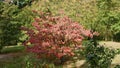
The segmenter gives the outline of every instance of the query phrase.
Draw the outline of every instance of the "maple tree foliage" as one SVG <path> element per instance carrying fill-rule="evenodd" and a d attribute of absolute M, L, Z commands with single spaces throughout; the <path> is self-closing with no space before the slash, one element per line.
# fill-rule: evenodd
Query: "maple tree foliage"
<path fill-rule="evenodd" d="M 90 31 L 90 30 L 83 29 L 85 28 L 77 22 L 72 21 L 69 17 L 65 16 L 66 17 L 57 16 L 53 16 L 49 13 L 39 12 L 34 10 L 33 12 L 37 13 L 39 17 L 37 17 L 35 18 L 35 22 L 32 23 L 32 24 L 34 28 L 34 29 L 27 28 L 25 27 L 21 27 L 22 30 L 27 31 L 27 33 L 29 37 L 29 39 L 24 42 L 24 44 L 27 48 L 28 51 L 33 53 L 37 55 L 37 57 L 41 58 L 52 59 L 50 58 L 55 58 L 60 59 L 62 57 L 67 56 L 69 57 L 74 56 L 74 51 L 75 49 L 79 49 L 81 47 L 82 41 L 85 37 L 91 37 L 93 36 Z M 29 46 L 28 43 L 29 43 L 34 46 Z"/>

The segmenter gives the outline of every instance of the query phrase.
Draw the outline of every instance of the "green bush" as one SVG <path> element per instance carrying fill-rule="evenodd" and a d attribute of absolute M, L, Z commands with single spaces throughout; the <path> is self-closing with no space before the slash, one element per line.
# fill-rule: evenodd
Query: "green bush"
<path fill-rule="evenodd" d="M 107 48 L 104 47 L 100 45 L 93 39 L 91 39 L 91 40 L 84 43 L 85 49 L 83 52 L 84 52 L 84 56 L 86 57 L 86 61 L 87 61 L 89 65 L 88 64 L 88 68 L 110 68 L 112 60 L 116 54 L 115 50 L 114 50 Z"/>
<path fill-rule="evenodd" d="M 30 6 L 32 4 L 33 0 L 11 0 L 13 1 L 8 1 L 8 3 L 13 4 L 18 6 L 18 8 L 21 8 L 19 9 L 26 7 L 28 4 Z"/>
<path fill-rule="evenodd" d="M 31 10 L 26 8 L 27 7 L 20 9 L 18 9 L 18 6 L 6 3 L 0 2 L 0 9 L 1 7 L 0 12 L 0 48 L 1 50 L 3 46 L 6 46 L 17 45 L 18 41 L 19 43 L 24 41 L 27 37 L 21 30 L 20 28 L 21 26 L 25 26 L 30 27 L 31 24 L 30 23 L 32 22 L 33 18 L 32 19 L 33 14 Z"/>
<path fill-rule="evenodd" d="M 19 26 L 20 28 L 20 24 L 18 23 L 17 22 L 14 18 L 19 11 L 18 9 L 17 11 L 17 7 L 13 5 L 9 5 L 4 3 L 2 6 L 1 12 L 0 15 L 1 13 L 0 27 L 1 25 L 0 29 L 1 33 L 0 31 L 0 45 L 3 46 L 7 45 L 11 45 L 17 42 L 18 40 L 19 35 L 20 31 Z"/>
<path fill-rule="evenodd" d="M 118 25 L 120 24 L 120 19 L 119 4 L 120 2 L 117 0 L 112 1 L 114 0 L 97 0 L 97 4 L 96 2 L 98 9 L 98 13 L 97 20 L 95 24 L 96 24 L 96 29 L 95 27 L 93 28 L 97 30 L 96 31 L 100 32 L 100 36 L 104 39 L 103 40 L 109 41 L 107 40 L 114 40 L 115 38 L 113 37 L 117 35 L 116 34 L 120 32 L 119 28 L 120 28 Z M 100 25 L 97 25 L 98 24 Z"/>
<path fill-rule="evenodd" d="M 0 44 L 1 46 L 5 46 L 14 45 L 19 41 L 20 33 L 21 32 L 19 28 L 20 28 L 21 24 L 17 22 L 19 21 L 16 19 L 15 20 L 16 15 L 21 11 L 17 9 L 17 6 L 13 5 L 6 4 L 4 3 L 5 4 L 1 6 L 4 8 L 0 9 L 3 11 L 0 13 L 1 17 L 0 24 L 1 27 L 0 28 L 1 33 L 0 31 L 1 36 L 0 34 L 0 39 L 1 43 Z"/>
<path fill-rule="evenodd" d="M 113 68 L 120 68 L 120 65 L 117 65 Z"/>

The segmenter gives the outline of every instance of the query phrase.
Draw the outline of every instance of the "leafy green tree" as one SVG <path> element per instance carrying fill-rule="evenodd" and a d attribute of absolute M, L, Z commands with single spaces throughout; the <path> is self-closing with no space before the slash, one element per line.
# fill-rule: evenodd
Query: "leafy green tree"
<path fill-rule="evenodd" d="M 4 46 L 16 45 L 18 42 L 21 42 L 25 40 L 26 38 L 26 37 L 23 32 L 21 32 L 20 28 L 21 26 L 25 26 L 30 27 L 31 24 L 30 24 L 33 19 L 32 17 L 33 15 L 31 10 L 26 8 L 18 9 L 18 6 L 11 4 L 5 3 L 1 3 L 0 6 L 1 10 L 0 8 L 0 47 L 2 48 Z"/>
<path fill-rule="evenodd" d="M 117 9 L 115 8 L 119 8 L 117 7 L 116 6 L 116 2 L 113 2 L 113 0 L 97 0 L 97 4 L 99 13 L 98 17 L 97 15 L 98 18 L 96 22 L 97 25 L 98 23 L 96 30 L 99 31 L 104 40 L 108 41 L 109 40 L 113 40 L 113 37 L 116 32 L 114 29 L 114 26 L 118 24 L 120 20 L 118 16 L 119 12 L 115 10 Z"/>
<path fill-rule="evenodd" d="M 13 4 L 17 5 L 19 8 L 22 8 L 26 6 L 27 5 L 31 5 L 33 1 L 34 0 L 13 0 Z"/>
<path fill-rule="evenodd" d="M 0 36 L 0 51 L 2 48 L 2 44 L 1 46 L 2 40 L 1 42 L 2 38 L 1 40 L 1 35 Z M 1 1 L 0 3 L 0 9 L 4 8 L 3 7 L 3 3 Z M 4 11 L 0 10 L 0 21 L 1 22 L 2 17 L 1 14 L 1 13 Z M 2 32 L 2 30 L 0 28 L 0 35 Z M 1 23 L 0 23 L 0 27 L 1 27 Z"/>
<path fill-rule="evenodd" d="M 18 42 L 19 34 L 20 32 L 19 27 L 21 26 L 19 22 L 18 24 L 17 21 L 14 17 L 18 14 L 16 13 L 19 13 L 19 11 L 15 5 L 3 4 L 5 5 L 3 5 L 1 10 L 3 11 L 0 13 L 1 17 L 0 20 L 1 18 L 0 23 L 0 27 L 1 25 L 0 30 L 1 30 L 0 41 L 1 41 L 0 45 L 3 46 L 13 45 L 17 43 L 15 42 Z"/>
<path fill-rule="evenodd" d="M 60 15 L 61 12 L 62 15 L 66 15 L 73 19 L 75 21 L 81 22 L 79 23 L 83 25 L 87 28 L 90 28 L 90 24 L 91 25 L 95 22 L 97 18 L 96 17 L 98 13 L 96 12 L 98 12 L 96 4 L 96 1 L 94 0 L 78 0 L 80 1 L 74 0 L 68 0 L 70 1 L 66 0 L 44 0 L 46 1 L 42 0 L 40 0 L 38 1 L 33 3 L 33 6 L 32 4 L 31 9 L 39 10 L 42 11 L 46 11 L 48 9 L 50 10 L 52 14 L 56 15 Z"/>

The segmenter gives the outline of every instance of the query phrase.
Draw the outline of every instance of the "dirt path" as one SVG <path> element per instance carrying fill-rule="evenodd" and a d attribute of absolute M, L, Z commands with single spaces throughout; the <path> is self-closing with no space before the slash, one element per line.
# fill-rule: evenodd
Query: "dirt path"
<path fill-rule="evenodd" d="M 114 49 L 119 49 L 120 47 L 120 42 L 116 42 L 108 41 L 107 42 L 103 41 L 101 42 L 100 43 L 100 44 L 106 47 Z"/>
<path fill-rule="evenodd" d="M 12 53 L 4 54 L 0 54 L 0 61 L 3 61 L 8 60 L 13 58 L 18 57 L 21 55 L 23 55 L 23 53 L 16 52 L 18 53 Z"/>

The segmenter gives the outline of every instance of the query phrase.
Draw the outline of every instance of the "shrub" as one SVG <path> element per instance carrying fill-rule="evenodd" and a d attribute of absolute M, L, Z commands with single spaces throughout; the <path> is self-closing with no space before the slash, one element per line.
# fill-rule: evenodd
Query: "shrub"
<path fill-rule="evenodd" d="M 0 2 L 0 50 L 5 46 L 17 45 L 17 43 L 19 43 L 23 42 L 26 38 L 26 37 L 23 32 L 22 33 L 20 29 L 21 25 L 27 26 L 25 27 L 30 27 L 31 25 L 31 21 L 33 21 L 33 14 L 30 9 L 26 8 L 27 7 L 20 9 L 18 9 L 18 6 L 2 2 Z"/>
<path fill-rule="evenodd" d="M 19 9 L 26 7 L 28 4 L 30 6 L 34 0 L 13 0 L 10 2 L 8 2 L 18 6 L 18 8 L 21 8 Z"/>
<path fill-rule="evenodd" d="M 113 68 L 120 68 L 120 65 L 117 65 Z"/>
<path fill-rule="evenodd" d="M 1 6 L 0 13 L 0 45 L 1 47 L 10 45 L 14 45 L 20 40 L 18 40 L 20 36 L 20 32 L 21 32 L 19 28 L 20 28 L 21 24 L 17 22 L 19 21 L 15 19 L 15 18 L 20 11 L 17 9 L 17 6 L 8 4 L 6 3 L 2 3 L 0 6 Z"/>
<path fill-rule="evenodd" d="M 112 49 L 106 48 L 103 46 L 99 45 L 96 41 L 96 40 L 93 39 L 95 38 L 91 39 L 91 40 L 86 42 L 85 44 L 84 42 L 85 48 L 86 49 L 82 52 L 84 52 L 84 57 L 85 55 L 88 65 L 89 63 L 88 67 L 91 68 L 110 68 L 112 60 L 116 54 L 116 51 Z"/>
<path fill-rule="evenodd" d="M 27 31 L 27 33 L 29 37 L 29 39 L 23 44 L 27 47 L 27 51 L 31 52 L 37 55 L 37 57 L 45 60 L 45 61 L 47 60 L 49 62 L 56 62 L 57 59 L 58 61 L 59 59 L 60 63 L 64 62 L 63 58 L 66 57 L 68 58 L 74 56 L 74 50 L 75 50 L 80 47 L 81 47 L 82 40 L 86 37 L 92 37 L 92 35 L 89 30 L 84 29 L 83 26 L 78 23 L 73 21 L 69 18 L 67 17 L 53 16 L 49 13 L 39 12 L 35 11 L 33 11 L 39 15 L 37 16 L 39 17 L 35 18 L 35 22 L 32 23 L 32 24 L 35 29 L 31 29 L 23 27 L 20 29 Z M 28 43 L 32 44 L 30 45 L 32 46 L 27 46 L 29 45 Z"/>

